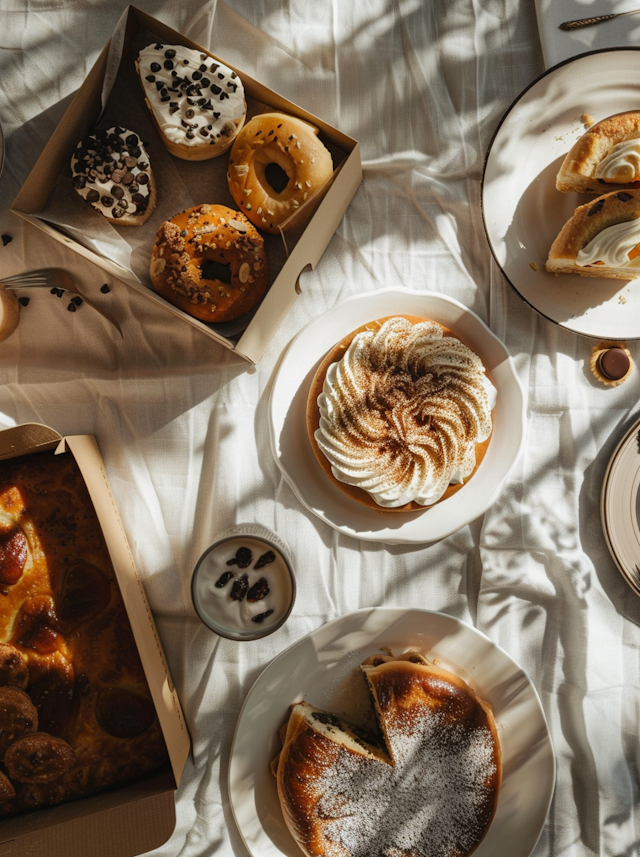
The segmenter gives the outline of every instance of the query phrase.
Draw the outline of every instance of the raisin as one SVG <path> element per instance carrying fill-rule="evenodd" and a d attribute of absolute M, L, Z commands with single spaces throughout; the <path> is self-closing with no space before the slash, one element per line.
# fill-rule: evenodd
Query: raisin
<path fill-rule="evenodd" d="M 254 569 L 261 569 L 266 565 L 275 561 L 276 558 L 274 552 L 270 550 L 268 551 L 259 558 L 254 567 Z"/>
<path fill-rule="evenodd" d="M 235 580 L 230 595 L 231 599 L 235 601 L 242 601 L 247 593 L 249 587 L 248 582 L 248 576 L 245 574 Z"/>
<path fill-rule="evenodd" d="M 252 617 L 252 621 L 258 623 L 262 623 L 264 619 L 271 615 L 274 611 L 271 609 L 265 612 Z"/>
<path fill-rule="evenodd" d="M 229 580 L 233 578 L 233 572 L 227 571 L 222 574 L 216 582 L 215 585 L 216 588 L 223 588 L 229 581 Z"/>
<path fill-rule="evenodd" d="M 262 577 L 250 588 L 247 594 L 247 601 L 251 603 L 261 600 L 266 597 L 270 590 L 266 578 Z"/>
<path fill-rule="evenodd" d="M 248 568 L 252 561 L 252 554 L 249 548 L 244 547 L 240 547 L 233 558 L 227 561 L 226 565 L 232 565 L 237 564 L 239 568 Z"/>

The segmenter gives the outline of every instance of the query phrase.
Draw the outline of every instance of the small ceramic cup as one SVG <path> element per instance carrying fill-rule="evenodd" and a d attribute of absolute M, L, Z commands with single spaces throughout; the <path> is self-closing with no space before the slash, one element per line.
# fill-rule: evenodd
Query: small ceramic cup
<path fill-rule="evenodd" d="M 296 593 L 296 586 L 287 546 L 278 536 L 260 524 L 240 524 L 218 534 L 196 564 L 192 577 L 191 590 L 194 609 L 203 623 L 220 636 L 239 641 L 256 640 L 271 634 L 283 625 L 292 610 Z"/>

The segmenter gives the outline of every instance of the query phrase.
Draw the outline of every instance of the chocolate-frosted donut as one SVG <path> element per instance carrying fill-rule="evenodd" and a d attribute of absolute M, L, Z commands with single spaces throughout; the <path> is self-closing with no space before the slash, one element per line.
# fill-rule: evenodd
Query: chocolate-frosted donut
<path fill-rule="evenodd" d="M 158 231 L 151 262 L 150 273 L 154 289 L 164 298 L 192 316 L 207 322 L 220 322 L 233 320 L 252 309 L 265 294 L 269 283 L 269 267 L 263 239 L 243 214 L 221 205 L 204 204 L 184 211 L 162 224 Z"/>

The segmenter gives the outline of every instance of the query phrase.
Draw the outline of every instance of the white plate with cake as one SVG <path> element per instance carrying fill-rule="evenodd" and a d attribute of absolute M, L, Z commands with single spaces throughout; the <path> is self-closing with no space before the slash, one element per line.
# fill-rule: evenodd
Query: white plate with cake
<path fill-rule="evenodd" d="M 474 854 L 480 857 L 529 857 L 542 831 L 553 793 L 555 778 L 555 759 L 546 720 L 537 692 L 526 674 L 503 650 L 474 628 L 448 615 L 424 610 L 393 608 L 362 609 L 327 623 L 290 647 L 267 667 L 248 694 L 240 714 L 232 746 L 229 773 L 229 796 L 235 820 L 249 852 L 256 857 L 300 857 L 301 853 L 284 820 L 271 763 L 281 750 L 279 731 L 289 718 L 290 706 L 302 702 L 308 704 L 297 708 L 330 712 L 329 727 L 335 717 L 353 725 L 355 738 L 371 731 L 374 717 L 360 665 L 393 660 L 407 652 L 466 683 L 468 693 L 477 697 L 493 711 L 502 764 L 502 780 L 494 818 Z M 416 804 L 417 813 L 426 818 L 427 808 Z M 388 826 L 384 823 L 377 839 L 384 837 Z M 424 775 L 414 771 L 418 785 Z M 450 769 L 444 756 L 441 768 Z M 408 784 L 398 783 L 399 794 Z M 389 818 L 396 807 L 388 806 Z"/>
<path fill-rule="evenodd" d="M 601 516 L 604 534 L 611 554 L 621 574 L 636 594 L 640 596 L 640 421 L 636 421 L 627 432 L 618 445 L 610 460 L 605 474 L 601 495 Z"/>
<path fill-rule="evenodd" d="M 482 201 L 484 225 L 493 255 L 508 280 L 522 298 L 543 316 L 569 330 L 598 339 L 627 340 L 640 338 L 640 279 L 619 280 L 569 273 L 554 274 L 545 269 L 550 249 L 556 238 L 579 206 L 595 201 L 599 195 L 627 186 L 602 181 L 589 188 L 591 193 L 561 192 L 556 189 L 556 179 L 572 146 L 594 125 L 617 113 L 640 110 L 640 49 L 612 49 L 582 55 L 548 70 L 520 95 L 505 115 L 489 147 L 483 176 Z M 561 181 L 566 190 L 571 185 Z"/>
<path fill-rule="evenodd" d="M 448 536 L 485 512 L 497 497 L 523 444 L 526 406 L 524 394 L 511 359 L 503 344 L 475 314 L 453 299 L 437 293 L 390 289 L 361 294 L 336 305 L 301 331 L 287 349 L 275 376 L 269 403 L 269 427 L 273 454 L 286 480 L 305 507 L 334 528 L 353 537 L 387 543 L 429 543 Z"/>

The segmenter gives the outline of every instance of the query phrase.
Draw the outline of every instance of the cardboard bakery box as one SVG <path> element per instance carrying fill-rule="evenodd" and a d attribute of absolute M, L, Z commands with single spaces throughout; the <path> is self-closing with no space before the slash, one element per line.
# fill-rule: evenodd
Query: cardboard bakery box
<path fill-rule="evenodd" d="M 167 154 L 147 109 L 133 63 L 141 47 L 154 41 L 207 50 L 134 6 L 129 6 L 55 131 L 14 202 L 14 212 L 167 310 L 167 324 L 179 318 L 249 361 L 256 364 L 299 294 L 298 278 L 303 270 L 316 267 L 362 179 L 359 143 L 273 91 L 221 57 L 215 57 L 238 73 L 246 91 L 247 119 L 262 112 L 279 111 L 308 121 L 318 127 L 320 138 L 331 153 L 335 171 L 324 187 L 298 210 L 290 228 L 276 236 L 264 235 L 271 271 L 271 287 L 257 308 L 236 322 L 210 324 L 199 321 L 160 297 L 151 287 L 149 267 L 155 234 L 160 224 L 185 208 L 206 203 L 218 203 L 237 209 L 228 189 L 226 177 L 229 152 L 206 161 L 188 162 Z M 137 132 L 145 142 L 158 189 L 157 209 L 145 225 L 137 227 L 114 227 L 78 195 L 71 186 L 70 159 L 76 147 L 93 127 L 106 128 L 121 125 Z"/>
<path fill-rule="evenodd" d="M 0 857 L 32 857 L 36 855 L 53 857 L 132 857 L 160 846 L 171 836 L 175 826 L 174 792 L 179 782 L 190 748 L 190 742 L 177 694 L 173 685 L 150 609 L 112 496 L 104 467 L 95 438 L 89 434 L 63 438 L 53 430 L 40 424 L 28 424 L 0 431 L 0 460 L 40 453 L 73 455 L 84 479 L 105 538 L 167 747 L 170 763 L 141 781 L 57 806 L 33 811 L 0 821 Z"/>

